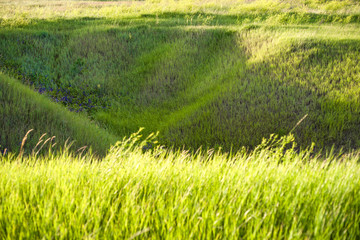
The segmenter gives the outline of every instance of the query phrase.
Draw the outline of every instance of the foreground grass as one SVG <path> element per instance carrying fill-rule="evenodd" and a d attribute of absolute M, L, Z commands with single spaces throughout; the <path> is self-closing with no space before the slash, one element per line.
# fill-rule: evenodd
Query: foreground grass
<path fill-rule="evenodd" d="M 72 156 L 65 152 L 61 155 L 44 158 L 29 157 L 20 160 L 10 156 L 0 158 L 0 238 L 5 239 L 39 238 L 54 239 L 104 238 L 109 239 L 139 238 L 154 239 L 240 239 L 357 239 L 360 235 L 360 181 L 358 177 L 360 173 L 359 156 L 355 154 L 341 157 L 325 156 L 321 158 L 312 156 L 308 150 L 296 154 L 289 146 L 289 138 L 267 141 L 252 153 L 240 152 L 231 156 L 208 152 L 191 154 L 181 151 L 168 151 L 158 148 L 152 152 L 143 153 L 142 148 L 132 146 L 135 138 L 117 144 L 103 161 L 95 161 L 89 156 Z"/>

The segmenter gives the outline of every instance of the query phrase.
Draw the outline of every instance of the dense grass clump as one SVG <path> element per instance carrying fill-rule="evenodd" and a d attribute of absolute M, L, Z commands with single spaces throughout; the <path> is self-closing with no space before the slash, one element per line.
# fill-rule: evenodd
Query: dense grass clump
<path fill-rule="evenodd" d="M 155 148 L 144 153 L 142 147 L 135 144 L 137 136 L 133 138 L 117 143 L 102 161 L 94 161 L 90 155 L 79 157 L 65 152 L 59 156 L 51 155 L 45 158 L 37 157 L 28 157 L 16 160 L 13 156 L 0 157 L 0 238 L 7 239 L 36 238 L 75 239 L 85 238 L 104 239 L 113 238 L 120 239 L 137 237 L 141 239 L 282 239 L 358 239 L 360 235 L 360 182 L 358 178 L 360 171 L 358 154 L 339 156 L 327 155 L 321 156 L 312 154 L 310 149 L 296 153 L 291 141 L 293 137 L 275 138 L 265 141 L 252 152 L 241 152 L 231 155 L 224 155 L 211 151 L 192 154 L 182 151 L 168 151 L 162 148 Z"/>
<path fill-rule="evenodd" d="M 87 116 L 79 116 L 69 112 L 62 106 L 54 103 L 45 97 L 38 94 L 14 79 L 8 77 L 0 72 L 0 152 L 8 151 L 9 152 L 19 152 L 22 144 L 22 139 L 30 129 L 35 130 L 29 134 L 23 147 L 24 154 L 30 154 L 31 152 L 46 151 L 51 147 L 54 152 L 59 146 L 63 146 L 67 140 L 68 147 L 72 143 L 74 150 L 87 145 L 88 150 L 91 146 L 97 155 L 104 155 L 111 144 L 116 141 L 115 137 L 88 120 Z M 48 134 L 40 138 L 44 133 Z M 37 142 L 39 145 L 35 148 Z"/>

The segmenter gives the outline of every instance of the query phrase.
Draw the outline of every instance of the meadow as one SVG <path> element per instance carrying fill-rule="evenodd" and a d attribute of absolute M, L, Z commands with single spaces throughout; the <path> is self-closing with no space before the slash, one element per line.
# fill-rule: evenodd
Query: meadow
<path fill-rule="evenodd" d="M 50 238 L 63 239 L 75 238 L 228 239 L 357 239 L 360 235 L 359 167 L 360 127 L 360 5 L 358 0 L 248 0 L 110 1 L 44 0 L 0 0 L 0 239 Z"/>

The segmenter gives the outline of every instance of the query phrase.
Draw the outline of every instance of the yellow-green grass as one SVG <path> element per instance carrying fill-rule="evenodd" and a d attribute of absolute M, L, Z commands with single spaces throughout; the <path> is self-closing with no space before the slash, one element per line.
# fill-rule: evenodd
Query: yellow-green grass
<path fill-rule="evenodd" d="M 117 144 L 102 161 L 94 160 L 91 155 L 77 157 L 67 152 L 57 156 L 16 158 L 16 156 L 0 156 L 0 238 L 5 239 L 147 239 L 330 239 L 358 239 L 360 235 L 360 181 L 358 177 L 360 173 L 359 155 L 355 153 L 341 156 L 328 155 L 314 156 L 309 149 L 296 154 L 293 150 L 290 137 L 266 141 L 253 152 L 239 152 L 231 156 L 209 151 L 192 154 L 182 151 L 169 151 L 159 148 L 143 153 L 141 146 L 133 145 L 138 135 Z"/>
<path fill-rule="evenodd" d="M 155 14 L 161 23 L 161 14 L 166 13 L 177 13 L 187 15 L 186 21 L 190 22 L 195 20 L 193 14 L 199 13 L 206 14 L 237 15 L 241 18 L 244 16 L 254 16 L 258 20 L 270 18 L 273 22 L 278 16 L 278 20 L 285 20 L 288 13 L 293 21 L 302 21 L 306 20 L 300 17 L 307 16 L 307 20 L 311 20 L 312 16 L 316 19 L 321 18 L 321 20 L 346 22 L 358 20 L 360 9 L 358 0 L 300 0 L 296 1 L 290 0 L 223 0 L 219 1 L 213 0 L 186 0 L 172 1 L 164 0 L 126 1 L 99 1 L 77 0 L 15 0 L 11 1 L 7 0 L 0 0 L 2 7 L 0 12 L 3 17 L 4 23 L 24 23 L 36 19 L 56 18 L 93 17 L 107 18 L 138 17 L 144 14 Z M 203 20 L 212 21 L 214 17 L 203 15 Z M 299 18 L 295 19 L 298 14 Z"/>
<path fill-rule="evenodd" d="M 72 1 L 0 1 L 0 70 L 5 73 L 0 75 L 0 239 L 94 239 L 360 239 L 360 204 L 359 155 L 357 151 L 339 155 L 319 149 L 336 145 L 332 149 L 360 147 L 360 31 L 358 1 L 285 0 L 281 1 L 116 1 L 112 2 Z M 140 136 L 136 134 L 106 151 L 116 138 L 136 131 L 140 127 L 146 127 L 145 133 L 160 130 L 159 142 L 169 147 L 158 147 L 151 137 L 138 144 Z M 35 154 L 48 138 L 56 135 L 57 145 L 62 151 L 48 150 L 51 142 L 47 141 L 40 154 Z M 183 151 L 170 149 L 184 145 L 188 149 L 222 147 L 228 154 L 212 150 Z M 21 140 L 29 129 L 36 129 L 29 133 L 24 146 L 26 154 L 20 153 Z M 96 155 L 76 150 L 85 145 L 92 147 Z M 68 137 L 75 142 L 71 152 L 64 144 Z M 262 141 L 272 133 L 285 137 Z M 49 133 L 35 146 L 44 132 Z"/>
<path fill-rule="evenodd" d="M 53 144 L 52 151 L 58 151 L 60 146 L 63 148 L 66 141 L 68 147 L 75 151 L 82 147 L 87 146 L 86 152 L 91 147 L 95 155 L 105 155 L 110 145 L 115 143 L 116 139 L 114 136 L 102 129 L 92 122 L 84 115 L 81 116 L 70 112 L 64 107 L 58 104 L 52 102 L 44 96 L 40 95 L 18 81 L 0 73 L 0 152 L 19 152 L 22 144 L 22 140 L 28 131 L 28 130 L 33 129 L 28 135 L 23 148 L 23 153 L 28 154 L 41 154 L 48 151 Z M 45 132 L 47 134 L 40 139 Z"/>

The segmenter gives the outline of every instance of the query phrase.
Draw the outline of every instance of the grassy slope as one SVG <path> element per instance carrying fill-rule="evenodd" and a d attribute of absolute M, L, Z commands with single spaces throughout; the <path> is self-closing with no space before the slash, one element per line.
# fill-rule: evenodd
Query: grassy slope
<path fill-rule="evenodd" d="M 104 155 L 112 143 L 116 141 L 115 137 L 101 129 L 89 121 L 86 116 L 79 116 L 66 110 L 64 107 L 54 103 L 45 97 L 40 95 L 17 81 L 5 75 L 0 73 L 0 151 L 3 152 L 6 147 L 8 151 L 15 152 L 20 151 L 21 141 L 28 130 L 34 129 L 34 132 L 30 133 L 25 145 L 25 153 L 30 153 L 38 142 L 40 137 L 44 133 L 48 134 L 43 138 L 43 142 L 37 147 L 36 152 L 49 137 L 57 136 L 52 142 L 49 142 L 42 148 L 47 150 L 50 143 L 63 147 L 67 138 L 69 138 L 70 142 L 75 140 L 73 146 L 75 150 L 84 146 L 92 146 L 93 151 L 100 155 Z"/>
<path fill-rule="evenodd" d="M 359 148 L 360 103 L 358 98 L 360 55 L 359 7 L 356 1 L 327 1 L 282 2 L 264 1 L 244 2 L 225 1 L 220 4 L 198 1 L 183 1 L 169 4 L 165 2 L 155 3 L 144 2 L 126 3 L 80 3 L 69 1 L 43 3 L 43 2 L 19 1 L 21 5 L 4 4 L 0 42 L 0 65 L 8 73 L 36 86 L 74 111 L 87 111 L 90 116 L 116 135 L 124 136 L 144 126 L 148 132 L 160 130 L 163 144 L 197 148 L 202 145 L 209 146 L 221 146 L 228 150 L 232 146 L 237 148 L 243 145 L 254 147 L 269 133 L 286 134 L 306 114 L 310 115 L 295 132 L 296 140 L 304 147 L 315 141 L 319 147 L 335 145 Z"/>
<path fill-rule="evenodd" d="M 58 1 L 44 7 L 26 5 L 23 0 L 15 9 L 8 1 L 1 1 L 0 60 L 2 69 L 51 96 L 74 110 L 85 108 L 91 117 L 98 120 L 119 135 L 136 130 L 138 126 L 146 126 L 151 130 L 162 129 L 164 142 L 192 145 L 241 144 L 255 145 L 260 137 L 271 132 L 287 133 L 300 117 L 308 112 L 309 116 L 295 131 L 297 140 L 306 145 L 312 140 L 325 145 L 332 143 L 358 145 L 359 102 L 358 98 L 359 64 L 359 24 L 323 24 L 322 22 L 357 20 L 358 6 L 355 1 L 299 1 L 299 8 L 286 9 L 297 13 L 291 15 L 278 10 L 282 5 L 256 1 L 237 5 L 227 0 L 221 7 L 208 1 L 202 5 L 197 1 L 148 5 L 141 3 L 130 8 L 119 6 L 91 8 L 84 4 L 61 8 Z M 161 148 L 144 153 L 140 147 L 131 148 L 132 140 L 118 144 L 100 163 L 90 156 L 74 157 L 65 152 L 61 155 L 18 159 L 12 155 L 0 156 L 0 238 L 69 238 L 220 239 L 359 239 L 360 209 L 359 155 L 315 157 L 310 151 L 296 152 L 291 149 L 289 140 L 269 141 L 247 154 L 245 150 L 231 157 L 210 152 L 196 155 L 185 152 L 166 152 Z M 28 128 L 55 130 L 57 136 L 75 135 L 82 140 L 106 144 L 109 136 L 80 116 L 73 114 L 8 77 L 0 74 L 0 112 L 0 126 L 5 126 L 6 137 L 22 137 Z M 74 16 L 99 18 L 85 18 L 74 20 Z M 106 139 L 99 142 L 94 136 Z M 299 14 L 305 18 L 292 18 Z M 170 13 L 161 14 L 161 9 Z"/>
<path fill-rule="evenodd" d="M 101 239 L 127 239 L 137 237 L 141 239 L 302 239 L 359 239 L 360 207 L 359 155 L 344 156 L 340 158 L 329 157 L 318 159 L 310 156 L 310 152 L 295 153 L 291 150 L 284 151 L 283 145 L 290 142 L 284 139 L 275 144 L 271 150 L 264 148 L 267 144 L 248 154 L 240 153 L 229 158 L 212 152 L 195 155 L 184 152 L 164 152 L 160 149 L 143 154 L 141 148 L 129 149 L 129 143 L 119 143 L 102 162 L 92 162 L 90 156 L 78 159 L 67 155 L 24 159 L 20 161 L 0 157 L 0 238 L 5 239 L 38 238 L 80 239 L 84 238 Z"/>

